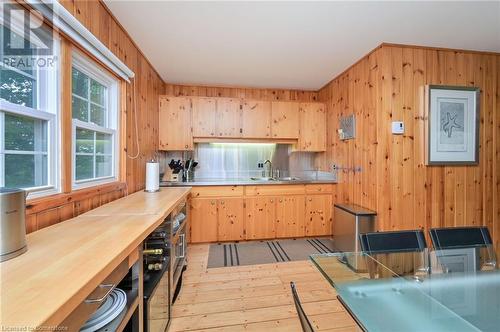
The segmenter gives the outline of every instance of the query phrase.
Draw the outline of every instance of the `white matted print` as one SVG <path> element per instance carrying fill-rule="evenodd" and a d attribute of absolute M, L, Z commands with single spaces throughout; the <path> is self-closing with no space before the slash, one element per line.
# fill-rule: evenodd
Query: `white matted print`
<path fill-rule="evenodd" d="M 478 164 L 479 110 L 479 88 L 435 86 L 432 85 L 427 87 L 428 104 L 427 115 L 427 122 L 426 126 L 427 130 L 427 165 L 435 165 L 458 164 L 460 165 L 473 164 Z"/>

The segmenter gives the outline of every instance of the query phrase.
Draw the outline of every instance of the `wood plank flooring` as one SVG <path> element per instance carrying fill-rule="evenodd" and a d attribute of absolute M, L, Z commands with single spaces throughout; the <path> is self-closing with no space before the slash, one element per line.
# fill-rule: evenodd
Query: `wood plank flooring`
<path fill-rule="evenodd" d="M 295 282 L 305 311 L 316 330 L 342 332 L 361 330 L 336 298 L 336 292 L 309 261 L 300 261 L 281 263 L 207 269 L 209 245 L 201 244 L 199 245 L 190 245 L 188 251 L 188 268 L 184 274 L 182 290 L 173 308 L 173 319 L 169 331 L 298 331 L 302 331 L 292 298 L 289 284 L 290 280 Z"/>

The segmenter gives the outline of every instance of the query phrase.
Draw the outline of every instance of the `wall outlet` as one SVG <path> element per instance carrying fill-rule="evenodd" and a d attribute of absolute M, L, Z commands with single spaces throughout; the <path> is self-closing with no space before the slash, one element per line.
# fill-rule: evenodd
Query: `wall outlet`
<path fill-rule="evenodd" d="M 393 121 L 392 124 L 392 134 L 404 134 L 404 123 L 401 121 Z"/>

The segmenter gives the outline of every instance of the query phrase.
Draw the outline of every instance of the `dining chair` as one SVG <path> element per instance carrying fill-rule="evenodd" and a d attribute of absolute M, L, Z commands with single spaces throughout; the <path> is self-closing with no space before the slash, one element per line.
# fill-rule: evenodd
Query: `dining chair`
<path fill-rule="evenodd" d="M 429 270 L 429 263 L 426 240 L 422 230 L 405 230 L 403 231 L 373 232 L 360 234 L 360 242 L 362 252 L 375 258 L 377 263 L 371 259 L 366 259 L 367 268 L 371 278 L 389 277 L 388 272 L 389 270 L 398 275 L 411 275 L 415 276 L 420 273 L 428 274 Z M 378 264 L 384 264 L 388 269 L 379 269 Z"/>
<path fill-rule="evenodd" d="M 310 322 L 303 309 L 299 298 L 297 292 L 296 287 L 294 281 L 290 282 L 290 283 L 292 294 L 296 309 L 302 328 L 303 332 L 314 332 L 314 330 L 311 323 Z"/>
<path fill-rule="evenodd" d="M 475 226 L 473 227 L 432 228 L 429 232 L 434 250 L 432 257 L 435 262 L 439 262 L 440 267 L 446 272 L 474 272 L 482 269 L 486 267 L 496 268 L 496 257 L 491 237 L 488 228 L 484 226 Z"/>

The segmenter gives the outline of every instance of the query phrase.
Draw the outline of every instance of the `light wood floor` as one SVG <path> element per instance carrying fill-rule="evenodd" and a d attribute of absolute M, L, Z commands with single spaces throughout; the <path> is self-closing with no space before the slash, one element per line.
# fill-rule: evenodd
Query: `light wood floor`
<path fill-rule="evenodd" d="M 207 269 L 209 245 L 190 245 L 188 251 L 188 268 L 184 274 L 182 290 L 173 308 L 173 320 L 169 331 L 302 331 L 291 295 L 289 282 L 294 280 L 305 311 L 316 330 L 326 330 L 338 332 L 351 331 L 361 331 L 357 325 L 336 298 L 336 292 L 309 261 L 303 261 L 246 266 Z"/>

